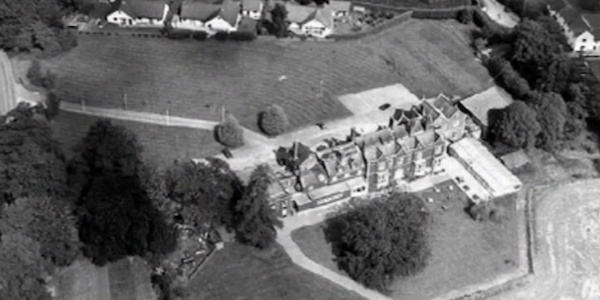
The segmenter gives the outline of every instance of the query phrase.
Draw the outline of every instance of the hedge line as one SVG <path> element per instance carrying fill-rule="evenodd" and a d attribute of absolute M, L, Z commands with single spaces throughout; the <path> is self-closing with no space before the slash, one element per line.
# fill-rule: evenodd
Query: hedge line
<path fill-rule="evenodd" d="M 254 32 L 246 31 L 236 31 L 231 33 L 223 32 L 217 32 L 214 36 L 215 40 L 226 41 L 224 40 L 247 41 L 251 41 L 256 39 L 257 37 Z M 171 39 L 186 39 L 193 38 L 197 40 L 205 40 L 209 37 L 207 32 L 202 31 L 196 31 L 176 29 L 175 30 L 171 30 L 167 33 L 167 37 Z"/>
<path fill-rule="evenodd" d="M 460 7 L 459 8 L 441 9 L 417 9 L 413 10 L 412 17 L 418 19 L 457 19 L 459 12 L 465 9 L 469 9 L 470 8 Z"/>
<path fill-rule="evenodd" d="M 327 39 L 332 39 L 336 41 L 358 39 L 370 35 L 376 34 L 382 32 L 382 31 L 400 24 L 410 19 L 413 12 L 409 11 L 401 14 L 397 16 L 392 19 L 385 22 L 380 25 L 365 31 L 355 33 L 341 34 L 332 34 L 327 37 Z"/>
<path fill-rule="evenodd" d="M 370 6 L 370 5 L 394 7 L 400 9 L 408 10 L 417 9 L 443 9 L 461 7 L 467 6 L 471 5 L 471 0 L 427 0 L 427 4 L 420 1 L 421 5 L 411 6 L 407 6 L 403 5 L 403 1 L 393 0 L 361 0 L 359 1 L 351 1 L 354 6 L 358 5 L 361 6 Z"/>

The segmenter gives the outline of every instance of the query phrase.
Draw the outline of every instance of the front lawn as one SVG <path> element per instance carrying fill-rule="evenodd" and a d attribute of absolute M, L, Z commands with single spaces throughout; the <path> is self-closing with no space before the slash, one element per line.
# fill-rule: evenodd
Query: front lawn
<path fill-rule="evenodd" d="M 290 300 L 294 299 L 321 300 L 364 300 L 360 296 L 337 285 L 294 264 L 284 251 L 277 246 L 263 251 L 236 243 L 228 243 L 223 250 L 218 251 L 206 263 L 188 286 L 189 299 L 200 300 L 233 300 L 237 299 L 252 300 Z"/>
<path fill-rule="evenodd" d="M 139 143 L 143 146 L 142 158 L 146 164 L 161 168 L 169 166 L 177 159 L 181 161 L 189 160 L 193 158 L 201 158 L 216 154 L 223 148 L 214 139 L 212 131 L 179 127 L 165 126 L 118 120 L 111 120 L 113 124 L 123 125 L 137 135 Z M 56 138 L 61 142 L 68 157 L 72 156 L 77 145 L 86 135 L 89 128 L 98 118 L 86 115 L 61 111 L 59 116 L 51 123 Z"/>
<path fill-rule="evenodd" d="M 432 255 L 426 268 L 420 273 L 412 277 L 398 279 L 390 287 L 393 292 L 392 297 L 397 300 L 409 300 L 430 299 L 462 287 L 491 280 L 502 273 L 516 270 L 518 262 L 517 226 L 515 200 L 511 198 L 500 202 L 507 218 L 501 223 L 479 223 L 472 220 L 464 211 L 466 204 L 466 197 L 453 182 L 438 185 L 440 192 L 436 193 L 432 188 L 419 193 L 425 199 L 432 198 L 435 202 L 427 204 L 431 211 L 433 223 L 430 233 L 430 244 Z M 303 227 L 292 232 L 292 238 L 308 257 L 330 269 L 340 273 L 331 253 L 331 245 L 326 241 L 323 231 L 324 224 L 319 224 Z M 448 190 L 448 186 L 453 186 L 453 191 Z M 442 204 L 448 209 L 443 211 Z"/>
<path fill-rule="evenodd" d="M 258 131 L 257 115 L 269 105 L 275 103 L 280 104 L 286 111 L 293 128 L 346 116 L 351 114 L 335 97 L 400 82 L 416 95 L 433 97 L 441 93 L 465 96 L 485 90 L 491 83 L 487 70 L 475 60 L 468 41 L 469 27 L 454 21 L 410 20 L 374 36 L 347 42 L 307 42 L 283 40 L 260 40 L 245 43 L 231 41 L 223 42 L 212 40 L 204 41 L 133 37 L 126 35 L 79 35 L 79 46 L 67 54 L 47 61 L 57 75 L 57 92 L 64 101 L 80 103 L 83 98 L 88 106 L 122 108 L 126 97 L 129 109 L 163 114 L 168 108 L 171 115 L 212 120 L 219 120 L 222 106 L 237 116 L 242 125 Z"/>

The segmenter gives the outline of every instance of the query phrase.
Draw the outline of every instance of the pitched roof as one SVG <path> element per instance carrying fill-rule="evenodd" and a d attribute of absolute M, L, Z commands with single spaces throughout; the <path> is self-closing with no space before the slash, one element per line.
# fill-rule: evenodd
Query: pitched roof
<path fill-rule="evenodd" d="M 288 13 L 287 16 L 288 21 L 293 23 L 302 24 L 311 19 L 316 9 L 313 7 L 303 6 L 289 2 L 284 5 Z"/>
<path fill-rule="evenodd" d="M 529 158 L 522 149 L 513 152 L 505 155 L 500 158 L 500 159 L 508 169 L 513 169 L 519 168 L 531 162 Z"/>
<path fill-rule="evenodd" d="M 330 6 L 325 6 L 320 8 L 319 8 L 315 11 L 314 15 L 314 19 L 318 21 L 326 27 L 331 29 L 334 25 L 333 10 Z"/>
<path fill-rule="evenodd" d="M 221 5 L 188 0 L 182 2 L 180 17 L 184 19 L 188 19 L 204 21 L 210 20 L 218 15 L 221 9 Z"/>
<path fill-rule="evenodd" d="M 579 11 L 573 7 L 568 5 L 557 13 L 564 19 L 566 24 L 573 32 L 576 37 L 585 31 L 590 29 Z"/>
<path fill-rule="evenodd" d="M 335 12 L 340 11 L 350 11 L 351 3 L 352 2 L 346 1 L 340 1 L 332 0 L 330 1 L 329 2 L 329 7 L 331 7 Z"/>
<path fill-rule="evenodd" d="M 133 18 L 143 18 L 158 19 L 162 19 L 166 3 L 162 1 L 155 1 L 133 0 L 122 0 L 119 10 L 123 11 L 126 14 Z"/>
<path fill-rule="evenodd" d="M 587 24 L 590 29 L 590 31 L 594 36 L 596 40 L 600 40 L 600 14 L 586 14 L 582 15 L 582 17 Z"/>
<path fill-rule="evenodd" d="M 220 17 L 231 25 L 235 26 L 241 8 L 239 3 L 232 0 L 224 0 L 219 14 Z"/>
<path fill-rule="evenodd" d="M 446 118 L 451 118 L 458 109 L 455 105 L 452 104 L 448 98 L 443 95 L 439 95 L 432 103 L 435 108 L 443 114 Z"/>
<path fill-rule="evenodd" d="M 559 11 L 565 7 L 567 6 L 567 5 L 564 0 L 550 0 L 547 5 L 554 11 Z"/>
<path fill-rule="evenodd" d="M 262 1 L 260 0 L 242 0 L 242 6 L 244 10 L 257 11 L 259 11 L 260 10 Z"/>

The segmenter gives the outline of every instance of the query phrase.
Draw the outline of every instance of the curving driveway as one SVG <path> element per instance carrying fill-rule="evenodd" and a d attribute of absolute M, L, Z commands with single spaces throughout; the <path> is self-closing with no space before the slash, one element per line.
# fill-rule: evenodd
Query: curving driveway
<path fill-rule="evenodd" d="M 534 199 L 535 217 L 535 248 L 534 265 L 535 275 L 531 277 L 528 284 L 520 288 L 503 293 L 489 299 L 502 300 L 595 300 L 600 299 L 600 255 L 600 202 L 597 198 L 600 194 L 600 179 L 590 179 L 560 186 L 554 186 L 544 190 Z"/>

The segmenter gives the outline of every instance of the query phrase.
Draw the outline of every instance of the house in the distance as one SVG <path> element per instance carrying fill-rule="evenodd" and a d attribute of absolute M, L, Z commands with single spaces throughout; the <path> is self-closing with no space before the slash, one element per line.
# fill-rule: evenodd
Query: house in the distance
<path fill-rule="evenodd" d="M 188 0 L 184 0 L 181 6 L 181 10 L 176 14 L 171 22 L 171 26 L 174 28 L 198 31 L 205 31 L 211 33 L 222 31 L 227 32 L 236 31 L 242 16 L 240 15 L 241 9 L 240 4 L 231 0 L 225 0 L 221 3 L 211 3 L 199 1 Z"/>
<path fill-rule="evenodd" d="M 600 55 L 600 14 L 583 14 L 576 8 L 561 1 L 555 1 L 548 5 L 547 9 L 549 13 L 561 26 L 569 44 L 572 48 L 574 52 L 579 52 L 586 56 L 596 55 Z"/>
<path fill-rule="evenodd" d="M 161 1 L 133 0 L 115 0 L 111 5 L 116 9 L 109 13 L 106 18 L 107 22 L 125 27 L 164 27 L 164 22 L 169 11 L 169 7 L 165 2 Z"/>
<path fill-rule="evenodd" d="M 351 10 L 351 2 L 347 1 L 330 0 L 329 2 L 329 6 L 332 9 L 334 16 L 335 19 L 344 18 L 342 17 L 348 16 Z"/>
<path fill-rule="evenodd" d="M 224 0 L 217 15 L 210 20 L 206 21 L 205 26 L 208 31 L 213 32 L 222 31 L 227 32 L 236 31 L 238 27 L 239 23 L 241 19 L 241 7 L 239 3 L 232 0 Z"/>
<path fill-rule="evenodd" d="M 247 17 L 251 19 L 258 20 L 261 18 L 263 9 L 263 4 L 262 0 L 242 0 L 242 16 Z"/>
<path fill-rule="evenodd" d="M 289 24 L 289 30 L 295 34 L 323 38 L 329 35 L 333 32 L 334 24 L 334 19 L 333 10 L 328 6 L 319 7 L 309 6 L 304 6 L 288 2 L 285 6 L 288 13 L 287 17 Z"/>

